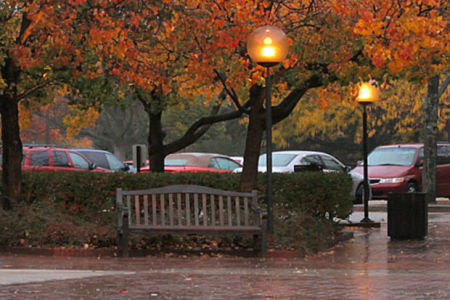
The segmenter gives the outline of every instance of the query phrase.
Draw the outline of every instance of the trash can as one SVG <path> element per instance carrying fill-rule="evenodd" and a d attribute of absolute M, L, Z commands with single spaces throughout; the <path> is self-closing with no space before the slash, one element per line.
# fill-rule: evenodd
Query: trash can
<path fill-rule="evenodd" d="M 428 233 L 428 205 L 426 201 L 425 193 L 389 193 L 387 203 L 388 225 L 388 235 L 393 239 L 420 239 L 425 237 Z"/>

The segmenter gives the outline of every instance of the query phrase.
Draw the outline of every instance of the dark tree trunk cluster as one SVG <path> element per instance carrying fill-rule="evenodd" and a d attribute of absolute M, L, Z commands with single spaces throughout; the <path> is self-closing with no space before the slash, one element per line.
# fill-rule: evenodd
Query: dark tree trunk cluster
<path fill-rule="evenodd" d="M 13 60 L 7 59 L 1 69 L 1 73 L 7 84 L 7 88 L 0 96 L 0 107 L 2 130 L 2 166 L 3 170 L 2 175 L 2 187 L 1 196 L 3 209 L 7 210 L 12 208 L 19 200 L 21 192 L 21 175 L 22 147 L 22 143 L 20 138 L 19 115 L 19 110 L 17 90 L 17 85 L 20 72 L 17 69 Z"/>

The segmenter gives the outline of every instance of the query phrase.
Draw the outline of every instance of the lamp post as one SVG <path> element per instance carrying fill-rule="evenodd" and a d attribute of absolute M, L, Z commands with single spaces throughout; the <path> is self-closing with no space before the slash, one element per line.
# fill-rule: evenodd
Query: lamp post
<path fill-rule="evenodd" d="M 268 217 L 267 226 L 268 232 L 273 232 L 273 213 L 272 190 L 272 123 L 271 98 L 270 67 L 277 65 L 285 59 L 289 50 L 289 42 L 285 33 L 277 27 L 271 26 L 262 26 L 253 31 L 249 36 L 247 42 L 247 51 L 252 61 L 266 68 L 266 74 L 265 78 L 266 84 L 266 142 L 266 172 L 267 178 L 266 195 L 266 199 L 268 210 Z"/>
<path fill-rule="evenodd" d="M 369 82 L 364 82 L 360 84 L 359 94 L 357 99 L 359 104 L 363 106 L 363 166 L 363 183 L 364 187 L 363 191 L 364 217 L 361 221 L 361 223 L 370 223 L 374 222 L 369 218 L 369 212 L 368 208 L 370 193 L 370 189 L 368 173 L 368 160 L 367 139 L 368 141 L 367 132 L 367 106 L 373 103 L 378 99 L 379 91 L 374 80 L 370 80 Z"/>

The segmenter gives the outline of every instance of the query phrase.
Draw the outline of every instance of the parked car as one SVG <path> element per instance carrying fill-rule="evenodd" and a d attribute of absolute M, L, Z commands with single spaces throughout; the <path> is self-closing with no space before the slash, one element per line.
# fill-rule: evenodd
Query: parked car
<path fill-rule="evenodd" d="M 241 156 L 231 156 L 231 160 L 232 159 L 241 164 L 242 166 L 244 162 L 244 158 Z"/>
<path fill-rule="evenodd" d="M 102 168 L 111 170 L 115 172 L 120 171 L 130 172 L 130 167 L 124 163 L 113 154 L 109 152 L 104 150 L 85 148 L 76 148 L 72 149 L 82 154 L 87 157 L 90 161 L 95 163 Z"/>
<path fill-rule="evenodd" d="M 24 147 L 23 151 L 22 170 L 27 171 L 49 172 L 58 171 L 80 171 L 103 172 L 111 172 L 110 170 L 99 167 L 80 153 L 72 149 L 55 147 L 41 146 L 35 147 L 31 146 L 29 147 Z"/>
<path fill-rule="evenodd" d="M 363 191 L 364 187 L 363 182 L 363 176 L 356 172 L 350 171 L 350 167 L 345 165 L 335 158 L 327 153 L 314 151 L 276 151 L 272 153 L 272 172 L 277 173 L 290 173 L 295 172 L 296 169 L 302 169 L 302 167 L 313 168 L 326 172 L 348 172 L 352 179 L 352 189 L 351 193 L 355 198 L 354 203 L 363 203 Z M 266 163 L 266 153 L 259 156 L 258 167 L 258 172 L 266 172 L 267 168 Z M 241 172 L 241 169 L 238 169 L 234 172 Z"/>
<path fill-rule="evenodd" d="M 368 175 L 374 199 L 386 199 L 389 192 L 395 193 L 416 192 L 422 191 L 422 177 L 424 153 L 424 148 L 423 144 L 396 144 L 376 147 L 368 156 Z M 437 162 L 436 185 L 436 196 L 450 198 L 450 143 L 439 143 L 437 146 Z M 363 174 L 363 165 L 361 162 L 353 171 Z"/>
<path fill-rule="evenodd" d="M 165 159 L 165 172 L 233 172 L 237 168 L 243 167 L 242 165 L 232 159 L 228 156 L 220 154 L 211 153 L 189 152 L 184 153 L 177 153 L 169 154 Z M 149 172 L 149 166 L 141 168 L 141 172 Z"/>
<path fill-rule="evenodd" d="M 137 172 L 137 168 L 134 167 L 134 164 L 133 160 L 127 160 L 122 162 L 124 163 L 124 164 L 130 168 L 131 169 L 127 172 L 133 173 L 136 173 Z M 149 165 L 149 160 L 146 160 L 145 165 L 146 166 L 148 167 Z"/>

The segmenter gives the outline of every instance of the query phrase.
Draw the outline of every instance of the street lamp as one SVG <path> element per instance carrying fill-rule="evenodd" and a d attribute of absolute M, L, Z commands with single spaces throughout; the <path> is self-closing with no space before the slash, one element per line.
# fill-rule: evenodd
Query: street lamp
<path fill-rule="evenodd" d="M 266 198 L 268 210 L 268 220 L 267 222 L 268 232 L 273 232 L 273 214 L 272 191 L 272 123 L 271 98 L 270 67 L 277 65 L 285 59 L 289 50 L 289 42 L 285 33 L 277 27 L 271 26 L 262 26 L 253 31 L 249 36 L 247 42 L 247 51 L 252 61 L 266 68 L 266 74 L 265 78 L 266 84 L 266 161 L 267 170 L 266 173 L 267 177 Z"/>
<path fill-rule="evenodd" d="M 369 213 L 368 208 L 370 193 L 370 189 L 368 173 L 368 162 L 367 139 L 368 141 L 367 132 L 367 106 L 373 103 L 377 100 L 379 94 L 379 90 L 374 80 L 369 80 L 369 82 L 362 82 L 360 85 L 359 91 L 357 99 L 359 104 L 363 105 L 363 160 L 364 158 L 363 167 L 363 177 L 364 181 L 363 183 L 364 187 L 363 191 L 364 217 L 361 221 L 361 223 L 370 223 L 374 222 L 369 218 Z"/>

